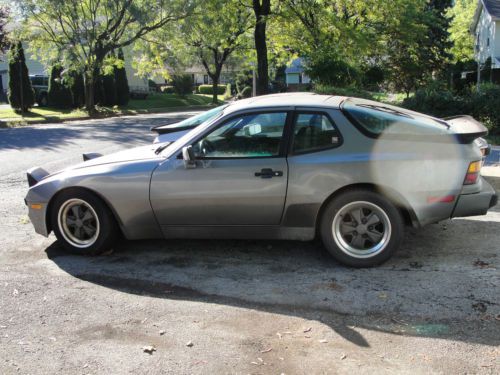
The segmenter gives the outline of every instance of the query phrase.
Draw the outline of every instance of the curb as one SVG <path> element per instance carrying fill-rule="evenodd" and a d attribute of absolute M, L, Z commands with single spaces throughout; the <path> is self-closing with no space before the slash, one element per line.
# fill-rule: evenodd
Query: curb
<path fill-rule="evenodd" d="M 112 113 L 108 114 L 104 113 L 94 117 L 88 116 L 83 116 L 68 118 L 47 117 L 45 120 L 34 122 L 27 122 L 24 120 L 14 119 L 0 120 L 0 128 L 8 129 L 39 125 L 42 124 L 56 124 L 76 121 L 89 120 L 102 119 L 118 117 L 133 116 L 147 114 L 154 114 L 178 112 L 209 109 L 215 106 L 211 104 L 209 105 L 202 105 L 179 107 L 155 108 L 144 110 L 133 110 L 129 112 L 126 111 L 122 113 Z"/>

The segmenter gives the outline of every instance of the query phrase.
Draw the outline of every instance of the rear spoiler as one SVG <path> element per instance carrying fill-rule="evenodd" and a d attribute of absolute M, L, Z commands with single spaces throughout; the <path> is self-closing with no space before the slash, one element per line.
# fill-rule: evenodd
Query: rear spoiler
<path fill-rule="evenodd" d="M 444 119 L 450 127 L 450 128 L 460 143 L 472 143 L 476 139 L 480 137 L 484 136 L 488 134 L 488 130 L 483 124 L 476 120 L 472 117 L 467 115 L 459 116 L 448 117 Z"/>
<path fill-rule="evenodd" d="M 29 187 L 31 187 L 35 185 L 41 180 L 45 177 L 49 175 L 49 172 L 39 167 L 34 167 L 27 170 L 27 178 Z"/>
<path fill-rule="evenodd" d="M 171 125 L 166 125 L 162 126 L 151 128 L 151 132 L 152 130 L 158 134 L 166 134 L 184 131 L 193 129 L 199 125 L 189 125 L 181 127 L 171 127 L 169 126 Z M 170 124 L 172 125 L 176 125 L 174 124 Z"/>

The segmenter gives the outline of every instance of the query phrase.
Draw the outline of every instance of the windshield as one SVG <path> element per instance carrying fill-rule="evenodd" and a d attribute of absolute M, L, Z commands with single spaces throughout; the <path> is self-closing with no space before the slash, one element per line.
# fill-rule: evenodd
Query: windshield
<path fill-rule="evenodd" d="M 177 123 L 171 125 L 167 125 L 169 129 L 175 128 L 179 128 L 191 126 L 197 126 L 218 116 L 218 115 L 229 105 L 225 104 L 202 113 L 189 118 Z"/>
<path fill-rule="evenodd" d="M 378 136 L 383 133 L 388 134 L 396 134 L 419 135 L 423 133 L 428 134 L 445 134 L 449 126 L 445 121 L 399 107 L 371 101 L 354 99 L 347 99 L 342 104 L 342 109 L 350 118 L 355 124 L 374 136 Z"/>

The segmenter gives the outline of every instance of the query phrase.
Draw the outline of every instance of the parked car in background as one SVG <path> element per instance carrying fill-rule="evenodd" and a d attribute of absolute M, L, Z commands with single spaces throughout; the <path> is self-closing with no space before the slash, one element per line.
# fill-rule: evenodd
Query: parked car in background
<path fill-rule="evenodd" d="M 45 75 L 29 75 L 30 80 L 33 88 L 35 92 L 35 101 L 39 106 L 43 107 L 48 105 L 48 91 L 49 77 Z"/>
<path fill-rule="evenodd" d="M 50 175 L 40 167 L 28 171 L 29 190 L 25 200 L 36 232 L 46 237 L 52 230 L 66 250 L 81 254 L 98 254 L 113 246 L 118 235 L 122 234 L 128 239 L 163 238 L 233 238 L 311 240 L 319 236 L 327 250 L 341 263 L 355 267 L 375 266 L 389 259 L 402 243 L 406 226 L 419 227 L 450 218 L 485 214 L 497 201 L 497 193 L 480 175 L 482 153 L 474 140 L 486 134 L 486 127 L 469 117 L 457 117 L 446 121 L 396 107 L 363 99 L 300 93 L 262 96 L 240 101 L 223 108 L 217 117 L 205 122 L 172 141 L 136 148 L 105 156 L 97 154 L 84 156 L 85 162 Z"/>

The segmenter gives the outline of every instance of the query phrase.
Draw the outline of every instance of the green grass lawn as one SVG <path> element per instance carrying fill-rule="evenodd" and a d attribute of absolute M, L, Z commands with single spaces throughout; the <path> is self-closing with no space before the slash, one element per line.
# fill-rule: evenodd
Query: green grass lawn
<path fill-rule="evenodd" d="M 212 102 L 211 98 L 204 95 L 189 95 L 183 97 L 173 94 L 151 94 L 145 99 L 132 99 L 127 106 L 117 107 L 98 107 L 98 116 L 111 116 L 144 113 L 156 113 L 172 111 L 177 109 L 197 107 L 201 108 L 210 106 Z M 47 107 L 34 107 L 27 113 L 22 115 L 15 112 L 10 108 L 0 108 L 0 127 L 21 125 L 30 123 L 55 122 L 89 117 L 84 110 L 63 110 Z"/>

